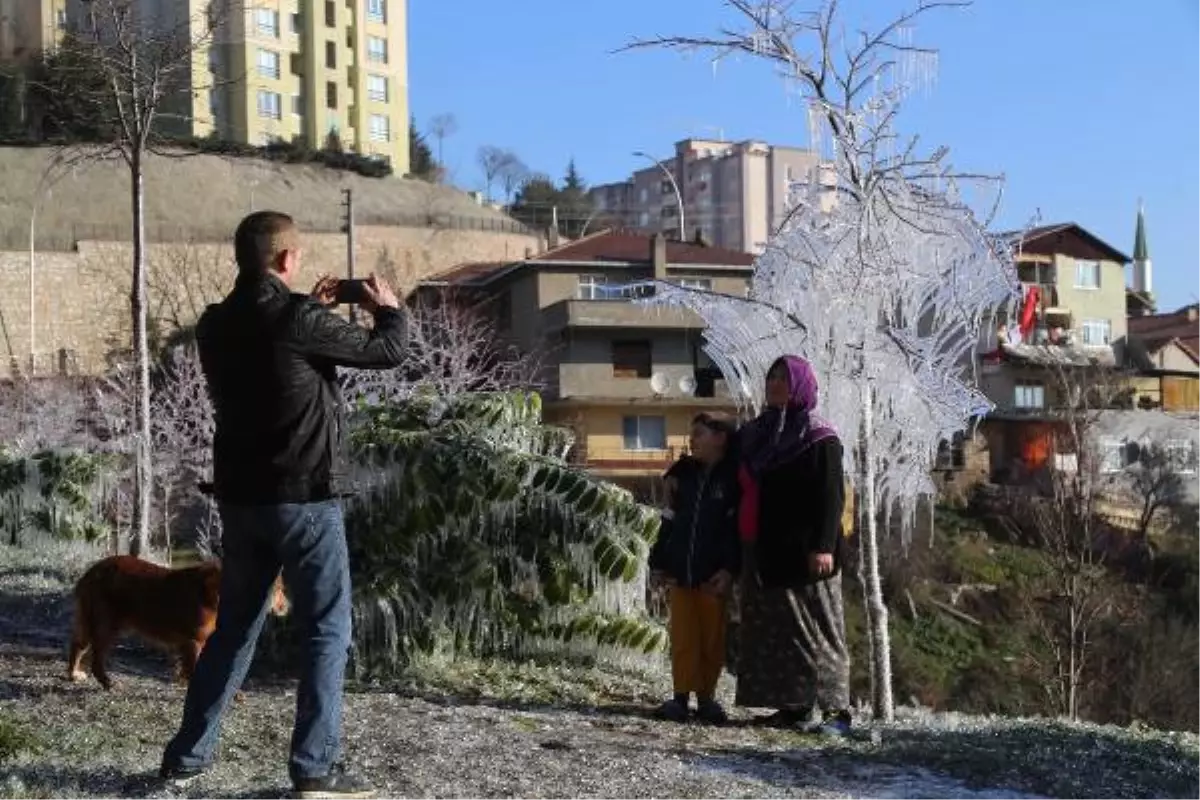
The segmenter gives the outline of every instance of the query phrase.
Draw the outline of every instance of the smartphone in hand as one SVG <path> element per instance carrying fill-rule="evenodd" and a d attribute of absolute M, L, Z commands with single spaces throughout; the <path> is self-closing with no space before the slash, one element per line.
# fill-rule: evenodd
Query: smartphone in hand
<path fill-rule="evenodd" d="M 335 294 L 335 302 L 338 304 L 360 304 L 365 301 L 368 297 L 365 289 L 366 279 L 356 279 L 345 279 L 339 280 L 337 286 Z"/>

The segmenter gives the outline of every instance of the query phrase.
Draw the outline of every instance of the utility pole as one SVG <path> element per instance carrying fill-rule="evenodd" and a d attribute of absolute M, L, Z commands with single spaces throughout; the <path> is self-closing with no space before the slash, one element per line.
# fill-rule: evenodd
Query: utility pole
<path fill-rule="evenodd" d="M 353 196 L 351 187 L 343 190 L 345 197 L 343 205 L 345 209 L 345 221 L 344 230 L 347 235 L 347 279 L 353 280 L 354 276 L 355 256 L 355 239 L 354 216 Z M 349 313 L 350 322 L 356 322 L 356 304 L 350 304 Z"/>

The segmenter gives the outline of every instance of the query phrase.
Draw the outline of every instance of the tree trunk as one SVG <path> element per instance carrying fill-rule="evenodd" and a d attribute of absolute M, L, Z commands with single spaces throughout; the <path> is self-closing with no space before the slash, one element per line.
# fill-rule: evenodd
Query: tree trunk
<path fill-rule="evenodd" d="M 152 472 L 150 400 L 150 361 L 148 341 L 146 289 L 146 244 L 144 210 L 144 183 L 142 153 L 135 151 L 130 162 L 134 237 L 134 260 L 130 301 L 135 357 L 134 406 L 135 419 L 133 504 L 129 547 L 131 555 L 140 556 L 149 549 Z"/>
<path fill-rule="evenodd" d="M 862 545 L 866 571 L 864 578 L 868 600 L 867 621 L 871 631 L 872 661 L 875 680 L 875 692 L 872 698 L 875 718 L 890 723 L 894 718 L 887 607 L 884 602 L 879 568 L 878 541 L 878 512 L 875 481 L 875 466 L 871 457 L 873 442 L 873 388 L 868 385 L 863 388 L 863 430 L 866 446 L 864 450 L 864 480 L 863 491 L 865 522 Z"/>

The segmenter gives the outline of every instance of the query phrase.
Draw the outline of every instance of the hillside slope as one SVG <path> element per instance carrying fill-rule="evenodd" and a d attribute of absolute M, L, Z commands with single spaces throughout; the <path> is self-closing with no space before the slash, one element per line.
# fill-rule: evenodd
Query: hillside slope
<path fill-rule="evenodd" d="M 420 181 L 396 177 L 377 179 L 309 164 L 295 164 L 191 153 L 178 157 L 150 156 L 146 176 L 147 222 L 151 239 L 226 237 L 243 215 L 254 209 L 272 208 L 292 214 L 307 231 L 337 231 L 341 225 L 343 189 L 353 188 L 357 220 L 363 224 L 422 224 L 430 216 L 458 218 L 457 225 L 485 228 L 518 227 L 506 216 L 479 205 L 461 191 Z M 125 238 L 132 217 L 127 166 L 121 161 L 91 162 L 63 172 L 53 183 L 38 210 L 37 239 L 47 249 L 72 231 L 80 238 Z M 47 168 L 60 151 L 56 147 L 0 147 L 0 248 L 23 249 L 28 246 L 30 211 Z"/>

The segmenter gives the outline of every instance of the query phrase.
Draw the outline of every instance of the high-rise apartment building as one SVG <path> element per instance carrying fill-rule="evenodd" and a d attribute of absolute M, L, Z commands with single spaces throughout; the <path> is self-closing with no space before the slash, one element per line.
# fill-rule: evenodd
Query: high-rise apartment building
<path fill-rule="evenodd" d="M 192 84 L 209 88 L 193 94 L 193 135 L 202 136 L 214 131 L 222 138 L 256 144 L 301 138 L 314 147 L 322 147 L 335 136 L 347 150 L 387 159 L 398 175 L 409 169 L 406 16 L 405 0 L 256 0 L 233 18 L 207 54 L 197 54 L 196 73 L 203 73 Z M 194 6 L 203 6 L 202 0 L 189 0 Z"/>
<path fill-rule="evenodd" d="M 39 56 L 46 51 L 52 49 L 58 37 L 67 28 L 67 0 L 0 0 L 0 64 L 20 64 Z"/>
<path fill-rule="evenodd" d="M 134 7 L 150 37 L 164 28 L 204 45 L 195 49 L 189 76 L 190 100 L 181 91 L 164 107 L 161 122 L 165 130 L 198 137 L 214 135 L 226 140 L 261 145 L 277 140 L 303 140 L 316 149 L 327 146 L 334 136 L 346 150 L 387 159 L 397 175 L 409 170 L 406 16 L 406 0 L 229 0 L 213 3 L 217 13 L 226 8 L 215 37 L 198 30 L 212 19 L 209 0 L 135 0 Z M 64 31 L 84 24 L 85 0 L 0 0 L 0 62 L 18 62 L 51 49 Z"/>
<path fill-rule="evenodd" d="M 686 139 L 675 144 L 675 156 L 634 172 L 629 180 L 595 187 L 590 194 L 599 212 L 636 229 L 662 232 L 673 238 L 692 238 L 698 229 L 705 239 L 718 247 L 753 252 L 761 251 L 769 237 L 785 219 L 799 186 L 818 183 L 826 189 L 821 202 L 833 203 L 833 166 L 821 163 L 815 152 L 798 148 L 771 145 L 756 141 L 733 142 L 714 140 Z M 683 230 L 679 218 L 680 199 L 683 206 Z"/>

